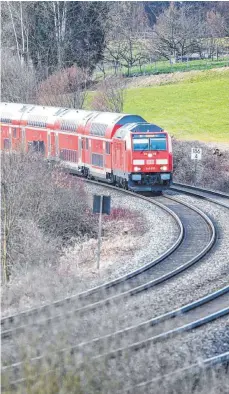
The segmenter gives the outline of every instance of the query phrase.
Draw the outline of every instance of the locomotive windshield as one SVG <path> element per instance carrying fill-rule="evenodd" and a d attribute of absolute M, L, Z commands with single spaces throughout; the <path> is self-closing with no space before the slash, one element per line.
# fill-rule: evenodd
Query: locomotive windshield
<path fill-rule="evenodd" d="M 145 136 L 137 135 L 133 135 L 133 150 L 136 151 L 165 151 L 166 149 L 166 135 L 164 134 L 162 135 L 157 135 L 151 136 L 147 138 Z"/>

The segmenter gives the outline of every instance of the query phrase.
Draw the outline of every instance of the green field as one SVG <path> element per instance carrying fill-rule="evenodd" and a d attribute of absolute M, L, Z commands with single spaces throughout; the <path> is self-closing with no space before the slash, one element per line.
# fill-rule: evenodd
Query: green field
<path fill-rule="evenodd" d="M 127 90 L 124 107 L 124 112 L 142 115 L 148 121 L 158 124 L 166 129 L 173 135 L 180 139 L 196 139 L 204 141 L 208 141 L 229 142 L 229 70 L 224 70 L 224 72 L 212 71 L 205 71 L 184 81 L 170 84 L 156 86 L 132 88 Z"/>
<path fill-rule="evenodd" d="M 194 60 L 186 62 L 179 62 L 172 64 L 167 60 L 162 61 L 158 61 L 154 63 L 148 64 L 142 64 L 141 68 L 137 65 L 131 67 L 129 71 L 129 76 L 151 75 L 155 75 L 168 73 L 172 73 L 180 71 L 182 72 L 186 72 L 194 70 L 209 70 L 215 68 L 219 68 L 229 66 L 229 58 L 220 58 L 222 59 L 214 60 L 208 59 Z M 118 73 L 122 74 L 124 76 L 128 75 L 127 67 L 122 66 L 118 69 Z M 94 74 L 95 79 L 99 80 L 99 79 L 103 78 L 103 73 L 97 70 Z M 114 75 L 114 68 L 111 67 L 106 69 L 106 75 Z"/>
<path fill-rule="evenodd" d="M 179 62 L 170 65 L 168 61 L 159 61 L 152 65 L 148 64 L 142 66 L 141 71 L 139 66 L 133 66 L 131 69 L 130 76 L 135 75 L 151 75 L 167 73 L 171 73 L 179 71 L 185 72 L 183 71 L 200 70 L 205 70 L 227 66 L 229 65 L 229 60 L 225 59 L 215 60 L 213 61 L 209 59 L 203 59 L 205 60 L 200 60 L 185 62 Z M 127 72 L 126 68 L 123 68 L 122 71 L 127 77 Z"/>

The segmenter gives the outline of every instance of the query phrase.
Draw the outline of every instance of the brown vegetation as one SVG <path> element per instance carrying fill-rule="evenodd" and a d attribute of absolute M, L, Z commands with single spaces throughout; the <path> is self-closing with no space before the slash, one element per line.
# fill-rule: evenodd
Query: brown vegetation
<path fill-rule="evenodd" d="M 98 216 L 92 214 L 92 194 L 85 192 L 83 180 L 65 174 L 59 166 L 44 161 L 42 157 L 37 154 L 10 154 L 2 153 L 2 271 L 4 280 L 2 303 L 3 313 L 10 313 L 72 294 L 79 292 L 84 283 L 90 288 L 90 280 L 99 275 L 96 269 L 97 234 L 98 230 Z M 141 246 L 141 236 L 145 230 L 139 214 L 126 209 L 113 208 L 110 217 L 103 217 L 103 236 L 101 252 L 101 266 L 100 271 L 105 271 L 109 277 L 109 271 L 118 259 L 127 253 L 132 254 Z"/>
<path fill-rule="evenodd" d="M 82 108 L 85 100 L 86 94 L 87 83 L 89 77 L 86 70 L 83 70 L 74 66 L 70 68 L 66 68 L 56 72 L 50 76 L 45 80 L 44 79 L 38 87 L 37 98 L 37 103 L 43 105 L 47 105 L 74 108 Z"/>
<path fill-rule="evenodd" d="M 58 166 L 53 167 L 42 159 L 41 155 L 6 153 L 2 153 L 2 175 L 1 179 L 2 189 L 2 258 L 4 270 L 4 277 L 7 282 L 11 273 L 21 267 L 26 267 L 43 264 L 47 266 L 55 263 L 62 246 L 68 244 L 72 238 L 86 234 L 92 237 L 95 233 L 95 219 L 90 215 L 86 196 L 82 187 L 72 186 L 67 188 L 63 187 L 64 175 Z"/>
<path fill-rule="evenodd" d="M 99 85 L 98 83 L 97 89 L 93 97 L 91 104 L 91 108 L 94 110 L 100 111 L 119 112 L 117 113 L 123 112 L 125 86 L 124 78 L 120 77 L 106 77 Z"/>
<path fill-rule="evenodd" d="M 214 147 L 209 147 L 205 144 L 198 141 L 180 141 L 173 138 L 174 166 L 174 182 L 178 182 L 190 184 L 196 184 L 196 186 L 222 191 L 229 193 L 229 150 L 221 150 L 217 152 Z M 196 177 L 195 174 L 195 163 L 191 159 L 191 149 L 193 146 L 203 148 L 203 156 L 201 161 L 198 161 L 196 169 Z"/>

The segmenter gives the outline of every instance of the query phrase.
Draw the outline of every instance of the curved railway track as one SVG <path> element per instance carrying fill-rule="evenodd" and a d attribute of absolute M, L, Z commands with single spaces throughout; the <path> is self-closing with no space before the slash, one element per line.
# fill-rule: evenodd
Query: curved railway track
<path fill-rule="evenodd" d="M 58 312 L 64 307 L 71 306 L 70 314 L 94 309 L 103 304 L 109 304 L 114 298 L 131 296 L 167 280 L 183 271 L 202 258 L 212 247 L 216 239 L 216 232 L 212 221 L 200 210 L 176 199 L 168 195 L 156 199 L 157 205 L 165 205 L 168 212 L 173 211 L 174 218 L 179 217 L 177 224 L 180 229 L 179 237 L 170 249 L 156 260 L 121 278 L 52 304 L 48 305 L 2 319 L 2 340 L 18 334 L 20 331 L 25 332 L 27 326 L 34 325 L 39 326 L 63 318 Z M 112 358 L 127 351 L 137 350 L 147 345 L 152 341 L 162 340 L 200 326 L 225 315 L 229 313 L 229 286 L 190 304 L 140 324 L 99 338 L 95 338 L 91 341 L 78 344 L 74 347 L 62 350 L 62 352 L 69 351 L 74 354 L 75 350 L 80 348 L 89 349 L 99 353 L 96 357 Z M 202 190 L 196 193 L 189 188 L 187 193 L 203 198 L 229 209 L 227 202 L 228 196 L 214 192 Z M 2 368 L 13 371 L 13 375 L 18 375 L 21 364 L 20 362 Z M 139 335 L 139 340 L 126 346 L 120 346 L 124 341 L 125 345 L 129 336 L 135 330 L 135 337 Z M 44 316 L 49 309 L 53 305 L 57 314 L 50 317 Z M 104 342 L 109 344 L 110 352 L 105 353 L 101 350 L 105 348 Z M 176 186 L 172 190 L 182 192 L 182 185 Z M 75 308 L 79 300 L 84 302 L 79 308 Z M 34 363 L 43 357 L 33 358 Z M 126 290 L 126 282 L 130 288 Z M 116 345 L 118 337 L 119 346 Z M 151 199 L 140 196 L 147 200 Z"/>
<path fill-rule="evenodd" d="M 216 203 L 221 206 L 227 208 L 229 207 L 229 194 L 228 194 L 207 189 L 204 189 L 200 187 L 196 187 L 189 185 L 177 183 L 173 183 L 173 184 L 170 189 L 177 192 L 186 194 L 192 196 L 198 197 L 202 199 L 205 199 L 211 202 Z"/>
<path fill-rule="evenodd" d="M 136 385 L 125 388 L 118 392 L 125 393 L 129 394 L 141 392 L 145 394 L 147 389 L 153 389 L 153 385 L 157 383 L 163 383 L 168 380 L 171 388 L 171 378 L 174 385 L 174 377 L 176 384 L 176 380 L 180 379 L 189 378 L 195 374 L 198 376 L 202 372 L 213 368 L 217 366 L 224 366 L 225 368 L 229 366 L 229 352 L 226 352 L 207 359 L 202 360 L 201 363 L 199 362 L 194 363 L 187 367 L 181 368 L 165 375 L 160 376 L 150 380 L 142 382 Z M 179 386 L 179 380 L 178 383 Z M 206 379 L 206 374 L 205 377 Z"/>
<path fill-rule="evenodd" d="M 171 211 L 180 228 L 180 234 L 177 240 L 171 248 L 161 256 L 152 262 L 122 277 L 66 299 L 51 304 L 55 309 L 55 313 L 50 316 L 50 304 L 42 307 L 33 309 L 13 316 L 7 317 L 1 320 L 2 332 L 2 338 L 8 337 L 24 330 L 26 326 L 36 324 L 41 325 L 51 321 L 55 322 L 61 319 L 61 313 L 57 312 L 67 306 L 69 314 L 91 310 L 96 308 L 105 303 L 106 305 L 121 297 L 125 298 L 146 290 L 154 286 L 162 283 L 183 271 L 201 259 L 212 247 L 216 239 L 216 233 L 215 228 L 211 220 L 199 209 L 171 197 L 159 197 L 160 201 L 156 201 L 156 205 L 163 206 L 171 215 Z M 141 196 L 139 197 L 152 203 L 152 199 Z M 49 315 L 44 317 L 45 313 Z"/>
<path fill-rule="evenodd" d="M 95 361 L 105 357 L 106 362 L 110 359 L 122 356 L 127 356 L 128 352 L 135 352 L 140 349 L 147 348 L 153 343 L 165 340 L 180 334 L 200 327 L 212 321 L 220 318 L 229 314 L 229 286 L 225 287 L 191 303 L 137 325 L 126 328 L 105 336 L 96 338 L 87 342 L 83 342 L 72 347 L 62 349 L 58 351 L 58 356 L 61 357 L 61 353 L 73 356 L 75 361 L 81 362 L 81 352 Z M 20 377 L 23 375 L 24 362 L 18 362 L 2 368 L 2 372 L 7 372 L 14 384 L 23 382 Z M 40 363 L 46 361 L 44 356 L 40 356 L 31 359 L 29 364 L 33 367 L 38 367 Z M 132 341 L 135 337 L 135 342 Z"/>

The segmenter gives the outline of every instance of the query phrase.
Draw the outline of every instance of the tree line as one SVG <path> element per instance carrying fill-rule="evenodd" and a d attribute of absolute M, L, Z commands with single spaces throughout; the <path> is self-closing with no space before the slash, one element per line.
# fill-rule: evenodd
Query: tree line
<path fill-rule="evenodd" d="M 229 33 L 229 3 L 225 2 L 101 2 L 93 1 L 89 2 L 79 1 L 47 1 L 15 2 L 10 1 L 2 3 L 1 11 L 2 33 L 2 99 L 8 101 L 43 102 L 40 98 L 44 92 L 44 84 L 51 76 L 52 86 L 55 80 L 62 84 L 58 94 L 68 93 L 74 93 L 74 98 L 69 106 L 83 106 L 84 96 L 79 97 L 78 92 L 86 89 L 96 67 L 100 68 L 106 78 L 106 65 L 113 65 L 116 75 L 121 67 L 126 67 L 128 76 L 131 68 L 136 65 L 140 67 L 148 61 L 152 62 L 163 59 L 168 59 L 171 63 L 196 53 L 199 58 L 212 57 L 217 57 L 228 53 L 229 49 L 228 39 Z"/>

